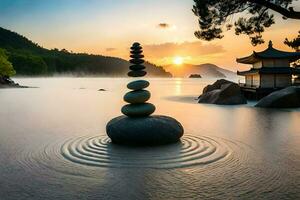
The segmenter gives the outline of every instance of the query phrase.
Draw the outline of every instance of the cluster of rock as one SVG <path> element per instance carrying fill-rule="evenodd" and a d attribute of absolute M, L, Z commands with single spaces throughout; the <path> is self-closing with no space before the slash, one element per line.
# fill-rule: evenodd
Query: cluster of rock
<path fill-rule="evenodd" d="M 151 95 L 149 91 L 145 90 L 150 84 L 148 81 L 142 80 L 135 80 L 127 85 L 128 89 L 133 90 L 125 94 L 124 99 L 128 104 L 122 107 L 123 116 L 116 117 L 109 122 L 106 127 L 106 131 L 113 143 L 124 145 L 137 145 L 141 146 L 156 145 L 160 145 L 178 142 L 183 135 L 184 130 L 181 124 L 176 120 L 170 117 L 157 115 L 149 116 L 155 112 L 155 105 L 146 102 L 150 99 Z M 144 77 L 146 74 L 142 52 L 143 52 L 142 48 L 139 43 L 134 43 L 131 48 L 131 58 L 130 62 L 134 65 L 130 65 L 130 71 L 127 76 L 134 77 Z"/>
<path fill-rule="evenodd" d="M 20 86 L 19 84 L 14 82 L 13 80 L 6 76 L 2 76 L 2 78 L 0 75 L 0 88 L 28 88 L 25 86 Z"/>
<path fill-rule="evenodd" d="M 300 87 L 292 86 L 281 90 L 274 92 L 267 96 L 263 98 L 255 105 L 256 107 L 271 108 L 299 108 L 300 106 Z"/>
<path fill-rule="evenodd" d="M 219 79 L 221 80 L 217 80 L 214 84 L 206 86 L 203 90 L 203 94 L 198 97 L 198 102 L 201 103 L 215 104 L 222 105 L 233 105 L 246 104 L 247 100 L 242 93 L 241 89 L 239 85 L 233 82 L 223 79 Z"/>
<path fill-rule="evenodd" d="M 231 105 L 246 104 L 247 102 L 246 98 L 242 93 L 241 89 L 239 85 L 230 81 L 224 79 L 220 79 L 211 85 L 206 86 L 203 90 L 203 94 L 198 97 L 198 102 L 203 103 L 223 105 Z M 268 108 L 300 108 L 300 86 L 292 86 L 272 93 L 258 101 L 255 107 Z"/>

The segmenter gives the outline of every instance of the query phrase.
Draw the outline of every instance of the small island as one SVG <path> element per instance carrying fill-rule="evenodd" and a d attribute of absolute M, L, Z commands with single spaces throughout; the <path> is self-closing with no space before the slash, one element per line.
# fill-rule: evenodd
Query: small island
<path fill-rule="evenodd" d="M 192 74 L 188 77 L 191 78 L 201 78 L 203 77 L 199 74 Z"/>

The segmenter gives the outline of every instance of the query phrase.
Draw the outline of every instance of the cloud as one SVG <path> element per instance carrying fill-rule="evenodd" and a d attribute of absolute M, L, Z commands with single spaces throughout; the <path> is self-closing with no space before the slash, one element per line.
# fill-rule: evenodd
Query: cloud
<path fill-rule="evenodd" d="M 107 53 L 108 52 L 115 51 L 117 49 L 115 48 L 106 48 Z"/>
<path fill-rule="evenodd" d="M 204 44 L 200 41 L 194 41 L 190 42 L 186 41 L 187 42 L 179 43 L 168 43 L 156 44 L 144 45 L 144 49 L 145 53 L 146 54 L 150 57 L 154 58 L 173 57 L 175 56 L 192 57 L 210 56 L 226 52 L 225 51 L 222 45 L 208 44 Z"/>
<path fill-rule="evenodd" d="M 164 29 L 170 28 L 170 24 L 166 23 L 159 23 L 158 26 L 159 28 Z"/>

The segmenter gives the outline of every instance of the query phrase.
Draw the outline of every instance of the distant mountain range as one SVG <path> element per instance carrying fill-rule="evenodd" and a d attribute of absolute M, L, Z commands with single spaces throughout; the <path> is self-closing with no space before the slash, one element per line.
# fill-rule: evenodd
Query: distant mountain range
<path fill-rule="evenodd" d="M 13 65 L 18 75 L 33 76 L 49 76 L 59 74 L 81 76 L 109 76 L 126 77 L 129 70 L 130 63 L 124 59 L 99 55 L 93 55 L 81 53 L 75 53 L 69 52 L 65 49 L 61 50 L 55 49 L 50 50 L 42 47 L 19 34 L 0 27 L 0 48 L 5 49 L 9 57 L 9 60 Z M 171 77 L 172 75 L 164 70 L 163 68 L 150 63 L 146 62 L 147 71 L 149 76 L 166 77 Z"/>
<path fill-rule="evenodd" d="M 232 72 L 232 71 L 221 68 L 213 64 L 207 63 L 205 64 L 195 65 L 189 64 L 175 65 L 175 64 L 163 66 L 166 71 L 171 73 L 175 77 L 188 77 L 192 74 L 197 74 L 201 75 L 202 78 L 228 78 L 235 77 L 237 73 Z"/>

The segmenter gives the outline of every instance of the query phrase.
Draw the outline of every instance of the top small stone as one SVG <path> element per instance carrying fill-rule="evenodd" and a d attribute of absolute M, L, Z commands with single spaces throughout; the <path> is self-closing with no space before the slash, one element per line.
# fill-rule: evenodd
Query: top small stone
<path fill-rule="evenodd" d="M 134 42 L 136 43 L 132 43 L 134 44 L 129 48 L 131 49 L 130 53 L 133 54 L 138 54 L 142 53 L 142 48 L 140 44 L 141 43 Z"/>
<path fill-rule="evenodd" d="M 134 43 L 133 43 L 132 47 L 140 47 L 140 43 L 136 42 Z"/>

